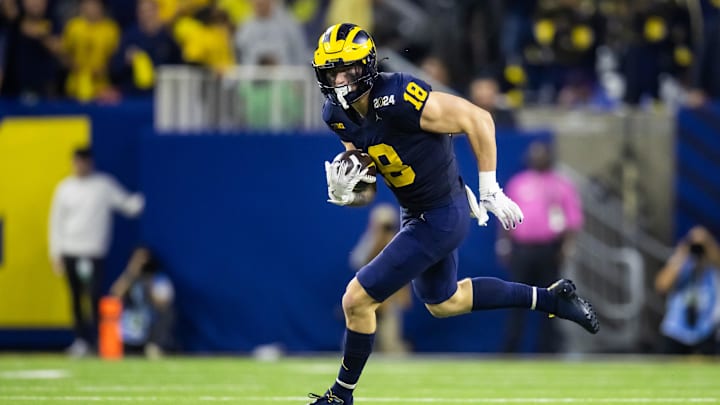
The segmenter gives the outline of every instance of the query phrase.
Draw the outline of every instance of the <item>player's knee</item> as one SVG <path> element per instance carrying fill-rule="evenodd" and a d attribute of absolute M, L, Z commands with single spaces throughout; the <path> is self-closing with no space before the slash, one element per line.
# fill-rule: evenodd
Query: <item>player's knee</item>
<path fill-rule="evenodd" d="M 353 279 L 349 284 L 342 299 L 342 304 L 343 310 L 346 316 L 351 316 L 356 314 L 374 310 L 374 306 L 378 305 L 365 291 L 356 279 Z"/>
<path fill-rule="evenodd" d="M 452 305 L 450 305 L 448 301 L 438 304 L 426 304 L 426 307 L 432 316 L 436 318 L 444 318 L 449 317 L 455 315 L 453 310 Z"/>
<path fill-rule="evenodd" d="M 342 301 L 342 307 L 344 312 L 347 312 L 353 310 L 356 306 L 358 301 L 355 295 L 349 291 L 345 290 L 347 291 L 343 294 Z"/>
<path fill-rule="evenodd" d="M 438 304 L 426 304 L 426 307 L 431 314 L 432 315 L 437 318 L 445 318 L 469 312 L 472 307 L 472 289 L 470 281 L 467 279 L 459 282 L 457 291 L 447 300 Z"/>
<path fill-rule="evenodd" d="M 426 304 L 426 307 L 431 314 L 432 315 L 437 318 L 444 318 L 453 316 L 458 314 L 458 307 L 459 309 L 457 294 L 455 294 L 447 300 L 441 303 L 437 304 Z"/>

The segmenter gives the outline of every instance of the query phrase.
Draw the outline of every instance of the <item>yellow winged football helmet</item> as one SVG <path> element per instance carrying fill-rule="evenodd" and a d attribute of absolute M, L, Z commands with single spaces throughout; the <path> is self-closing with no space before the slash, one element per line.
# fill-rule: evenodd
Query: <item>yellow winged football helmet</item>
<path fill-rule="evenodd" d="M 378 75 L 376 49 L 374 42 L 368 32 L 356 25 L 348 23 L 344 23 L 330 26 L 319 38 L 312 62 L 321 90 L 333 103 L 341 105 L 346 109 L 354 102 L 371 89 L 374 81 Z M 339 70 L 347 70 L 352 71 L 352 81 L 340 85 L 335 85 L 334 78 Z"/>

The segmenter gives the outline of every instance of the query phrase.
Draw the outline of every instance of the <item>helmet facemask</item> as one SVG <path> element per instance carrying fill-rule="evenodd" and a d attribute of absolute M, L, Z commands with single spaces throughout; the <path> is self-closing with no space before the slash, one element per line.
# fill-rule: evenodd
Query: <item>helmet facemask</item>
<path fill-rule="evenodd" d="M 349 109 L 351 104 L 354 103 L 369 91 L 378 75 L 377 66 L 376 50 L 373 40 L 367 32 L 354 24 L 348 23 L 341 23 L 332 26 L 325 30 L 318 40 L 318 46 L 315 51 L 312 64 L 322 93 L 335 105 L 340 105 L 345 109 Z"/>
<path fill-rule="evenodd" d="M 373 52 L 365 58 L 359 61 L 353 61 L 348 63 L 338 62 L 328 63 L 322 66 L 314 66 L 319 85 L 323 94 L 325 94 L 335 105 L 341 105 L 344 109 L 348 109 L 351 104 L 355 102 L 372 88 L 373 83 L 378 74 L 375 55 Z M 339 81 L 337 76 L 341 76 Z"/>

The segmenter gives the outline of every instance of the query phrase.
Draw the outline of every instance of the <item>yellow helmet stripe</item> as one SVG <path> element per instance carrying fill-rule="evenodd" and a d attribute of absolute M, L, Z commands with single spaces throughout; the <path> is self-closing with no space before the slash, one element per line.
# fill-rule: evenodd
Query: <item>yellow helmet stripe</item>
<path fill-rule="evenodd" d="M 360 27 L 345 23 L 344 23 L 342 24 L 337 24 L 328 29 L 322 37 L 321 43 L 323 48 L 326 53 L 332 53 L 341 52 L 347 43 L 351 42 L 356 34 L 361 31 Z"/>
<path fill-rule="evenodd" d="M 338 31 L 342 24 L 337 24 L 332 27 L 332 30 L 329 30 L 323 38 L 322 45 L 323 48 L 326 53 L 334 53 L 342 51 L 344 43 L 343 41 L 337 41 L 337 35 Z"/>
<path fill-rule="evenodd" d="M 342 24 L 336 24 L 328 28 L 320 37 L 318 43 L 318 47 L 315 53 L 313 61 L 314 65 L 319 66 L 324 65 L 331 61 L 344 61 L 345 63 L 355 61 L 362 61 L 362 63 L 366 63 L 365 59 L 374 47 L 372 39 L 368 39 L 367 43 L 357 44 L 353 42 L 359 33 L 363 32 L 363 29 L 353 24 L 344 23 Z"/>
<path fill-rule="evenodd" d="M 333 43 L 337 42 L 337 35 L 339 30 L 342 25 L 343 24 L 337 24 L 335 25 L 334 25 L 330 35 L 330 40 L 329 42 Z"/>
<path fill-rule="evenodd" d="M 348 42 L 353 42 L 353 41 L 355 37 L 361 30 L 361 28 L 357 26 L 356 26 L 352 28 L 347 35 L 346 40 Z"/>

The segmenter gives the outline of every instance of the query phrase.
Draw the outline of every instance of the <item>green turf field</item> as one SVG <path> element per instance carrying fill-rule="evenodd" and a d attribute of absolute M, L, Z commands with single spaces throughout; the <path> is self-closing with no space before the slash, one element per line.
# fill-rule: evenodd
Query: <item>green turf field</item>
<path fill-rule="evenodd" d="M 355 404 L 673 404 L 720 403 L 720 363 L 700 360 L 607 359 L 580 360 L 567 362 L 544 360 L 501 360 L 470 356 L 466 358 L 412 358 L 404 360 L 378 357 L 371 358 L 356 394 Z M 115 362 L 107 362 L 96 359 L 71 360 L 60 356 L 18 355 L 0 355 L 0 404 L 86 404 L 101 403 L 124 404 L 277 404 L 305 404 L 307 391 L 321 393 L 334 379 L 338 363 L 336 357 L 290 358 L 272 362 L 262 362 L 240 357 L 202 358 L 168 358 L 156 361 L 133 358 Z"/>

